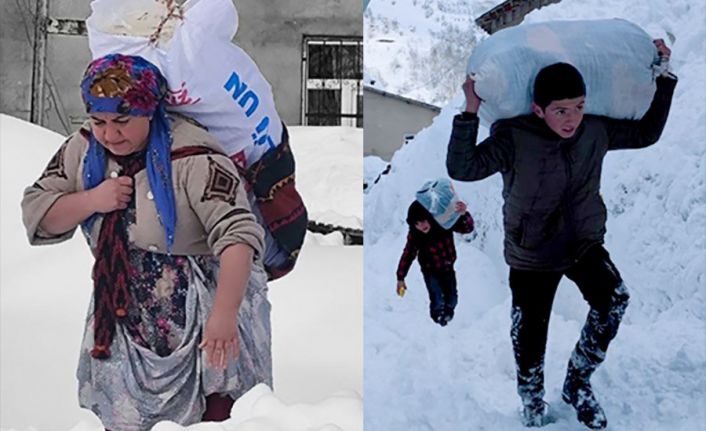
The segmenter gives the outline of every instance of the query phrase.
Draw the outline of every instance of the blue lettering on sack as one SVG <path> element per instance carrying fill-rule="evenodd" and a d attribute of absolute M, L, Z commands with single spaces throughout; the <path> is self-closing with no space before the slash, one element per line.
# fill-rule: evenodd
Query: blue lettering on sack
<path fill-rule="evenodd" d="M 245 109 L 249 102 L 249 106 L 245 112 L 245 114 L 248 118 L 253 116 L 259 105 L 259 97 L 253 91 L 248 89 L 248 85 L 242 81 L 236 72 L 232 72 L 231 76 L 224 86 L 225 90 L 232 93 L 232 98 L 241 107 Z M 251 136 L 254 145 L 258 146 L 267 144 L 271 150 L 275 145 L 267 131 L 270 122 L 269 117 L 265 116 L 260 122 Z"/>

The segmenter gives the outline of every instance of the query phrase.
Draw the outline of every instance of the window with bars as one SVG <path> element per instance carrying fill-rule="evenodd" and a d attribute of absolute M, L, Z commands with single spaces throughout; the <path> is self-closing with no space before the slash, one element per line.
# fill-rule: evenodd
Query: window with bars
<path fill-rule="evenodd" d="M 363 93 L 362 78 L 363 52 L 362 37 L 323 36 L 304 36 L 302 66 L 303 70 L 302 125 L 342 125 L 354 127 L 363 127 Z"/>

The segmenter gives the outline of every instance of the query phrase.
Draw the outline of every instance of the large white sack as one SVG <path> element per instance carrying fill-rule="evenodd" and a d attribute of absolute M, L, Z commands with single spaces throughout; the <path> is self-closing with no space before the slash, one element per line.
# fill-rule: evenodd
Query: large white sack
<path fill-rule="evenodd" d="M 583 75 L 587 91 L 585 110 L 587 113 L 623 119 L 640 119 L 648 109 L 654 94 L 655 87 L 653 66 L 659 62 L 659 56 L 650 36 L 637 25 L 622 19 L 608 20 L 556 21 L 516 26 L 499 31 L 486 39 L 475 48 L 468 61 L 467 72 L 476 80 L 475 91 L 483 101 L 479 113 L 481 120 L 488 125 L 497 120 L 530 113 L 534 78 L 541 68 L 557 62 L 565 62 L 574 65 Z"/>
<path fill-rule="evenodd" d="M 238 27 L 238 15 L 232 0 L 192 0 L 183 5 L 183 16 L 168 17 L 167 0 L 96 0 L 91 3 L 92 13 L 87 20 L 89 44 L 94 59 L 112 53 L 141 56 L 159 67 L 170 85 L 169 110 L 193 117 L 217 137 L 226 151 L 239 164 L 248 167 L 261 158 L 264 153 L 281 143 L 282 123 L 276 111 L 271 87 L 250 57 L 231 41 Z M 161 21 L 165 22 L 157 39 L 152 43 L 149 36 L 154 35 Z"/>

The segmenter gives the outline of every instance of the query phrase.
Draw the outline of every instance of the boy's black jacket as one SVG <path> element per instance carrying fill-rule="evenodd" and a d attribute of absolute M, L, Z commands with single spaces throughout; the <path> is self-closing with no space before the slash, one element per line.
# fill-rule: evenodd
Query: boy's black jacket
<path fill-rule="evenodd" d="M 498 121 L 492 125 L 489 137 L 476 146 L 478 119 L 476 115 L 466 113 L 455 117 L 446 162 L 449 175 L 456 180 L 477 181 L 500 171 L 503 179 L 503 216 L 505 236 L 505 260 L 514 269 L 562 271 L 570 267 L 593 245 L 603 243 L 607 211 L 600 193 L 600 181 L 603 160 L 608 150 L 643 148 L 653 144 L 659 139 L 667 119 L 676 82 L 676 78 L 658 77 L 656 91 L 650 107 L 641 120 L 619 120 L 593 115 L 585 115 L 583 121 L 572 138 L 562 139 L 547 127 L 545 122 L 534 115 L 526 115 Z"/>

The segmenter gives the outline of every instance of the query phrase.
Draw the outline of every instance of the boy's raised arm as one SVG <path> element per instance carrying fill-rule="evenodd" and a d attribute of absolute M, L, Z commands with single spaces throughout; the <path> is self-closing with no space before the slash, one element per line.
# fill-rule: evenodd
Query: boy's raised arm
<path fill-rule="evenodd" d="M 673 75 L 656 77 L 657 88 L 649 109 L 640 120 L 622 120 L 608 119 L 607 123 L 609 139 L 609 150 L 622 149 L 631 149 L 644 148 L 657 142 L 660 137 L 667 120 L 675 87 L 678 79 Z"/>

